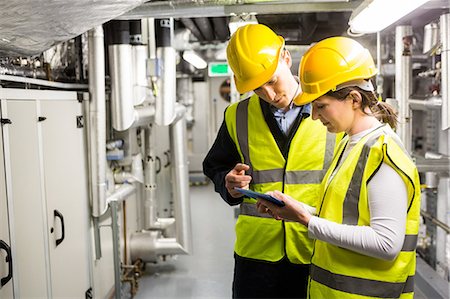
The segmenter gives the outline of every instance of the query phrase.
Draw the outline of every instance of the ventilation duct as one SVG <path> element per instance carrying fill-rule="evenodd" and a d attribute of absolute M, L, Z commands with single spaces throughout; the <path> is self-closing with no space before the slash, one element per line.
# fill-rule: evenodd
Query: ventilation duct
<path fill-rule="evenodd" d="M 52 47 L 60 42 L 68 40 L 81 34 L 96 26 L 103 24 L 107 21 L 117 17 L 137 6 L 142 4 L 145 0 L 79 0 L 75 1 L 69 0 L 60 0 L 56 1 L 40 0 L 27 1 L 23 0 L 10 0 L 8 1 L 2 1 L 0 8 L 0 56 L 11 56 L 20 55 L 29 56 L 38 54 Z"/>

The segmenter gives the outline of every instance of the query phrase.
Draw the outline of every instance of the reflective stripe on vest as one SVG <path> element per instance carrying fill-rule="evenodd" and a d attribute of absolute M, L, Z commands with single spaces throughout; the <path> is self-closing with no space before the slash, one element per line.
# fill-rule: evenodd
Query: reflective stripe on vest
<path fill-rule="evenodd" d="M 333 273 L 317 266 L 313 264 L 311 267 L 310 275 L 313 280 L 333 289 L 352 294 L 356 294 L 364 296 L 386 298 L 398 298 L 403 293 L 409 293 L 414 291 L 414 276 L 408 276 L 406 282 L 400 282 L 396 283 L 392 282 L 387 282 L 347 276 Z"/>

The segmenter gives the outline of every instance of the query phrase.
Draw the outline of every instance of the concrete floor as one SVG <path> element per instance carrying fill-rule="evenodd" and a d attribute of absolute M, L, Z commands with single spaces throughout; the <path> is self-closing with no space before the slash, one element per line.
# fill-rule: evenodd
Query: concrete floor
<path fill-rule="evenodd" d="M 228 206 L 213 189 L 213 184 L 198 186 L 194 186 L 190 188 L 193 240 L 193 251 L 191 255 L 182 255 L 173 257 L 166 261 L 162 261 L 157 264 L 147 264 L 144 275 L 139 281 L 139 289 L 135 299 L 182 298 L 206 298 L 210 299 L 231 298 L 231 290 L 234 264 L 233 251 L 235 236 L 234 229 L 236 208 Z M 429 299 L 421 290 L 416 287 L 414 299 Z"/>
<path fill-rule="evenodd" d="M 155 265 L 147 264 L 145 274 L 139 281 L 139 289 L 135 299 L 162 298 L 231 298 L 231 290 L 234 264 L 233 253 L 235 236 L 234 229 L 235 220 L 234 215 L 234 208 L 227 205 L 213 189 L 213 184 L 203 186 L 194 186 L 190 188 L 193 240 L 193 251 L 191 255 L 181 255 Z"/>

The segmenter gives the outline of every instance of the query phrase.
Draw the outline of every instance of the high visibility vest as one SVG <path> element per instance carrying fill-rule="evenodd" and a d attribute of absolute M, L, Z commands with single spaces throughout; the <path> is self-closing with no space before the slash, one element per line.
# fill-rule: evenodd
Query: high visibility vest
<path fill-rule="evenodd" d="M 319 198 L 319 186 L 327 168 L 331 162 L 336 143 L 336 134 L 327 133 L 326 127 L 322 125 L 320 121 L 313 121 L 310 117 L 303 119 L 296 133 L 291 141 L 287 161 L 283 156 L 264 118 L 258 97 L 254 95 L 249 99 L 230 105 L 225 114 L 225 119 L 228 131 L 238 150 L 241 158 L 241 162 L 250 165 L 248 173 L 252 178 L 250 189 L 264 193 L 268 191 L 279 190 L 311 206 L 315 206 Z M 286 255 L 292 263 L 303 264 L 310 264 L 313 243 L 307 234 L 307 228 L 299 223 L 278 221 L 266 214 L 261 214 L 257 212 L 254 198 L 244 198 L 236 225 L 236 236 L 235 251 L 239 256 L 273 262 L 280 260 Z"/>
<path fill-rule="evenodd" d="M 328 181 L 344 150 L 348 138 L 343 139 L 331 166 L 326 175 L 322 184 L 319 217 L 338 223 L 351 225 L 370 226 L 370 215 L 367 186 L 371 178 L 383 163 L 388 164 L 399 174 L 407 187 L 408 201 L 407 219 L 404 243 L 400 253 L 393 261 L 389 261 L 371 257 L 318 240 L 314 244 L 309 287 L 309 298 L 413 298 L 415 266 L 416 262 L 416 246 L 419 227 L 420 199 L 420 185 L 418 172 L 416 167 L 397 136 L 388 125 L 384 125 L 362 138 L 349 153 L 346 159 L 342 161 L 333 178 Z"/>

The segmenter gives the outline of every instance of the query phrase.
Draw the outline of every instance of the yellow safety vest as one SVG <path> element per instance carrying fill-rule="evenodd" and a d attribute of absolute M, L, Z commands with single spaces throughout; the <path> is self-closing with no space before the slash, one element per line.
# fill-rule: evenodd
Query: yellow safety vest
<path fill-rule="evenodd" d="M 238 149 L 242 162 L 251 166 L 248 174 L 252 176 L 251 189 L 260 192 L 279 190 L 311 206 L 315 206 L 319 198 L 319 186 L 328 166 L 330 165 L 336 144 L 336 134 L 327 133 L 326 127 L 322 125 L 320 121 L 313 121 L 310 117 L 303 119 L 290 145 L 287 161 L 283 156 L 264 118 L 258 97 L 254 95 L 249 99 L 233 104 L 226 110 L 225 119 L 228 131 Z M 277 221 L 266 214 L 259 214 L 256 209 L 255 200 L 248 198 L 244 198 L 236 225 L 236 236 L 235 251 L 239 256 L 272 262 L 280 260 L 286 255 L 291 262 L 299 264 L 310 264 L 313 242 L 308 237 L 306 227 L 298 223 Z"/>
<path fill-rule="evenodd" d="M 368 194 L 367 185 L 371 178 L 384 162 L 398 172 L 407 187 L 408 199 L 408 206 L 405 238 L 402 250 L 393 261 L 389 261 L 371 257 L 318 240 L 314 244 L 309 287 L 309 298 L 413 298 L 416 248 L 419 225 L 420 201 L 420 185 L 418 172 L 416 167 L 397 136 L 388 125 L 384 125 L 365 136 L 358 142 L 343 161 L 332 179 L 329 181 L 330 175 L 336 167 L 345 147 L 348 138 L 343 139 L 336 155 L 322 183 L 319 217 L 338 223 L 351 225 L 370 226 L 370 212 L 368 204 Z"/>

